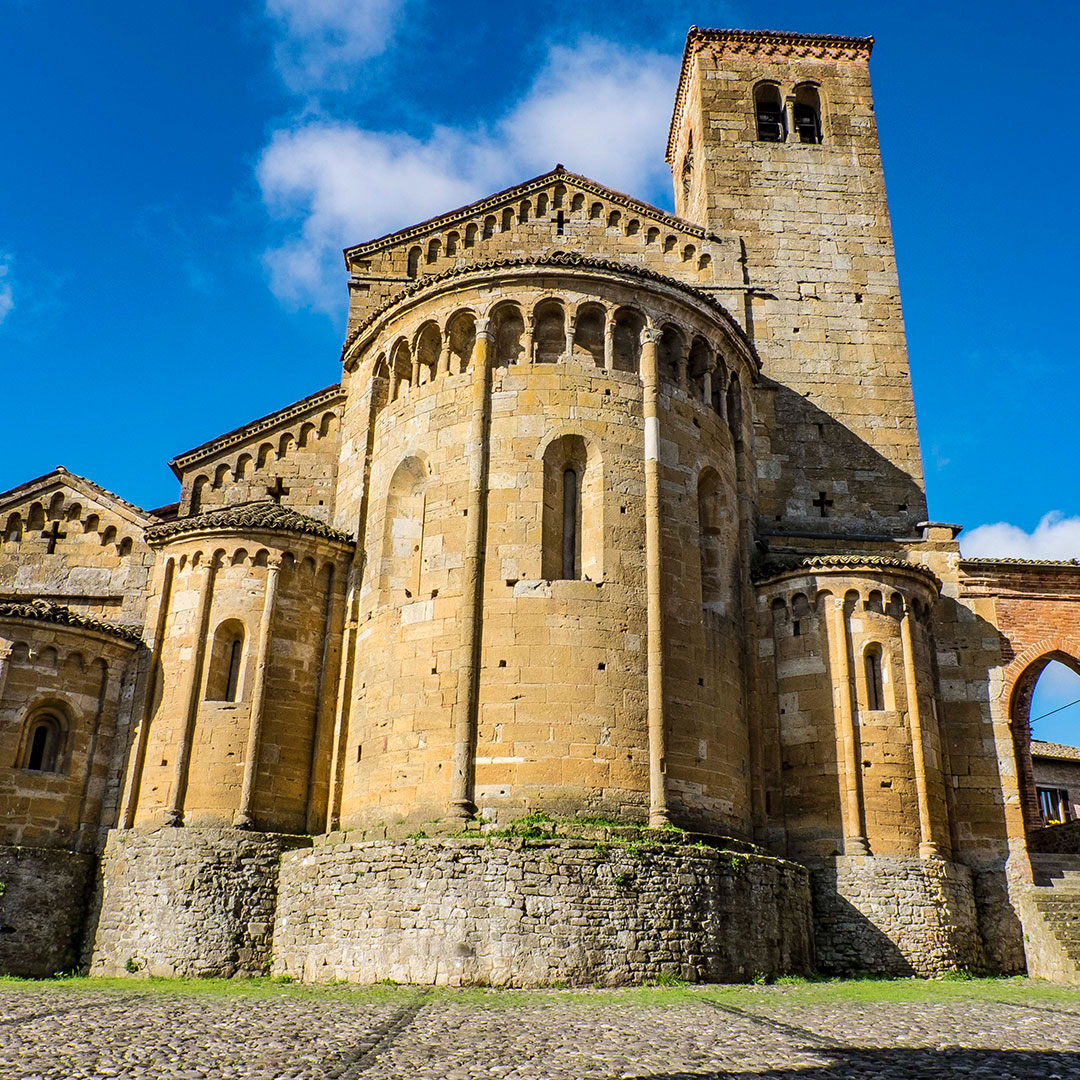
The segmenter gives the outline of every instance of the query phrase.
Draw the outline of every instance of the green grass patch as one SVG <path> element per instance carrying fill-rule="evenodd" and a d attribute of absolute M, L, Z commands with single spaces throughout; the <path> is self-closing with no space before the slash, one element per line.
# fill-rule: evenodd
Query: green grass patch
<path fill-rule="evenodd" d="M 810 980 L 795 976 L 782 977 L 771 984 L 685 984 L 672 977 L 651 985 L 620 988 L 559 988 L 516 990 L 476 987 L 457 989 L 385 984 L 369 985 L 338 983 L 311 985 L 271 978 L 221 979 L 93 978 L 69 976 L 38 980 L 0 977 L 0 994 L 46 990 L 133 995 L 177 995 L 215 997 L 234 1000 L 317 999 L 358 1004 L 398 1004 L 423 993 L 434 1002 L 487 1009 L 535 1007 L 573 1004 L 587 1008 L 633 1006 L 677 1007 L 702 1002 L 766 1012 L 772 1007 L 886 1003 L 1000 1002 L 1031 1006 L 1058 1004 L 1080 1008 L 1080 987 L 1067 987 L 1021 978 L 974 978 L 959 980 L 886 979 Z"/>

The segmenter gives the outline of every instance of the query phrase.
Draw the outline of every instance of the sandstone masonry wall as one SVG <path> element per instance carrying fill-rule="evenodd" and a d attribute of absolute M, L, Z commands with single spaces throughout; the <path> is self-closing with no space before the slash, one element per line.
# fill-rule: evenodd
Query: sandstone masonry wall
<path fill-rule="evenodd" d="M 0 974 L 23 977 L 40 978 L 71 970 L 78 960 L 88 889 L 96 859 L 91 855 L 42 848 L 2 846 L 0 853 Z"/>
<path fill-rule="evenodd" d="M 983 962 L 970 872 L 965 866 L 940 860 L 847 856 L 815 863 L 811 875 L 813 893 L 815 941 L 818 967 L 823 972 L 847 975 L 880 974 L 938 976 L 957 969 L 980 970 Z"/>
<path fill-rule="evenodd" d="M 619 985 L 670 975 L 693 981 L 745 981 L 757 973 L 804 972 L 812 967 L 809 888 L 804 868 L 765 856 L 683 846 L 636 850 L 581 841 L 546 841 L 535 847 L 517 840 L 434 840 L 349 842 L 342 833 L 318 840 L 313 850 L 292 852 L 283 857 L 274 938 L 274 973 L 316 982 L 334 980 L 525 986 L 565 983 Z"/>
<path fill-rule="evenodd" d="M 91 975 L 119 975 L 130 973 L 163 977 L 221 977 L 266 975 L 269 970 L 281 851 L 308 841 L 299 838 L 226 829 L 207 830 L 172 828 L 154 832 L 115 830 L 109 834 L 101 864 L 95 938 L 89 962 Z"/>

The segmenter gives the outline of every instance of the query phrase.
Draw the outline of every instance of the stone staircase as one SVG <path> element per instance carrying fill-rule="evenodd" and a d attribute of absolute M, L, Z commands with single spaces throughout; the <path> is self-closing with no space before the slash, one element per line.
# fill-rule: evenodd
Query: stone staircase
<path fill-rule="evenodd" d="M 1080 984 L 1080 855 L 1031 853 L 1031 860 L 1034 882 L 1021 901 L 1029 975 L 1063 983 Z"/>

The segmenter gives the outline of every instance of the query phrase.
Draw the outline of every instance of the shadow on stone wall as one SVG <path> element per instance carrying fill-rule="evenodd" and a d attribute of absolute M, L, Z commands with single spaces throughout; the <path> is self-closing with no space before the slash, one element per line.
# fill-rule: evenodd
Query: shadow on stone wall
<path fill-rule="evenodd" d="M 848 531 L 891 536 L 915 534 L 915 525 L 926 518 L 925 493 L 913 479 L 838 420 L 789 387 L 777 383 L 773 398 L 774 421 L 770 428 L 773 453 L 785 456 L 784 478 L 773 487 L 764 484 L 762 504 L 762 524 L 765 529 L 783 531 L 785 527 L 834 534 L 839 523 Z M 824 521 L 811 502 L 823 489 L 833 502 Z M 803 510 L 788 519 L 788 503 L 802 502 Z M 833 490 L 836 479 L 848 481 L 844 493 Z M 780 512 L 782 521 L 772 520 Z"/>
<path fill-rule="evenodd" d="M 916 971 L 895 942 L 883 932 L 861 911 L 837 892 L 837 872 L 817 871 L 812 874 L 814 901 L 815 941 L 818 970 L 823 973 L 833 975 L 862 975 L 869 971 L 905 977 L 915 975 Z"/>
<path fill-rule="evenodd" d="M 976 696 L 941 701 L 941 729 L 949 772 L 966 777 L 976 773 L 964 759 L 973 758 L 983 783 L 977 788 L 946 788 L 952 833 L 953 858 L 970 868 L 979 930 L 988 971 L 1015 975 L 1026 970 L 1022 923 L 1013 897 L 1020 882 L 1020 869 L 1008 867 L 1011 851 L 999 757 L 987 754 L 983 748 L 996 745 L 989 681 L 984 679 Z M 937 647 L 933 653 L 936 685 L 967 676 L 966 693 L 972 694 L 971 672 L 990 642 L 1002 642 L 998 628 L 952 597 L 942 596 L 935 609 L 934 630 Z M 950 648 L 957 654 L 958 671 L 940 671 L 939 655 Z M 988 668 L 1001 663 L 1000 645 L 996 656 L 985 658 Z M 963 714 L 978 709 L 977 726 Z M 969 795 L 966 803 L 960 802 L 963 793 Z"/>
<path fill-rule="evenodd" d="M 648 1080 L 715 1080 L 720 1076 L 728 1080 L 850 1080 L 861 1076 L 878 1080 L 929 1080 L 977 1076 L 991 1077 L 995 1080 L 1045 1080 L 1049 1077 L 1080 1077 L 1080 1052 L 1064 1051 L 1033 1051 L 954 1048 L 936 1049 L 909 1048 L 871 1049 L 857 1048 L 821 1049 L 815 1046 L 799 1046 L 798 1050 L 818 1053 L 830 1059 L 827 1064 L 775 1068 L 762 1071 L 685 1071 L 647 1074 Z M 631 1080 L 647 1080 L 645 1074 Z"/>

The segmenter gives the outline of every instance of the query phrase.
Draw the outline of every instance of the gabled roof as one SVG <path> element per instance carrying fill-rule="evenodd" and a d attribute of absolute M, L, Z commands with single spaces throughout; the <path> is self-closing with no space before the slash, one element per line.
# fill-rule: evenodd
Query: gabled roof
<path fill-rule="evenodd" d="M 20 503 L 39 499 L 60 488 L 67 488 L 87 498 L 93 499 L 106 506 L 122 518 L 141 527 L 150 524 L 156 520 L 152 514 L 86 478 L 68 471 L 62 466 L 57 466 L 53 471 L 19 485 L 0 494 L 0 511 Z"/>
<path fill-rule="evenodd" d="M 344 398 L 339 384 L 334 384 L 317 392 L 214 438 L 194 448 L 177 455 L 168 464 L 178 478 L 182 478 L 183 473 L 206 458 L 212 457 L 224 450 L 250 439 L 254 439 L 268 430 L 292 422 L 303 415 L 337 403 Z"/>
<path fill-rule="evenodd" d="M 559 164 L 551 171 L 488 196 L 482 199 L 397 231 L 345 249 L 344 254 L 347 267 L 351 258 L 376 252 L 444 228 L 482 216 L 508 203 L 516 201 L 557 181 L 618 204 L 643 217 L 647 217 L 700 238 L 710 235 L 700 226 L 579 174 L 572 173 Z"/>
<path fill-rule="evenodd" d="M 691 76 L 692 59 L 701 49 L 710 48 L 717 52 L 736 53 L 797 58 L 843 60 L 868 60 L 874 43 L 873 37 L 852 37 L 836 35 L 814 35 L 762 30 L 704 29 L 693 26 L 688 31 L 670 127 L 665 159 L 670 163 L 674 161 L 675 145 Z"/>
<path fill-rule="evenodd" d="M 354 542 L 349 535 L 322 522 L 284 506 L 268 501 L 261 501 L 212 510 L 199 514 L 160 523 L 147 530 L 146 536 L 149 543 L 154 544 L 179 537 L 202 532 L 260 530 L 284 531 L 305 534 L 350 545 Z"/>

